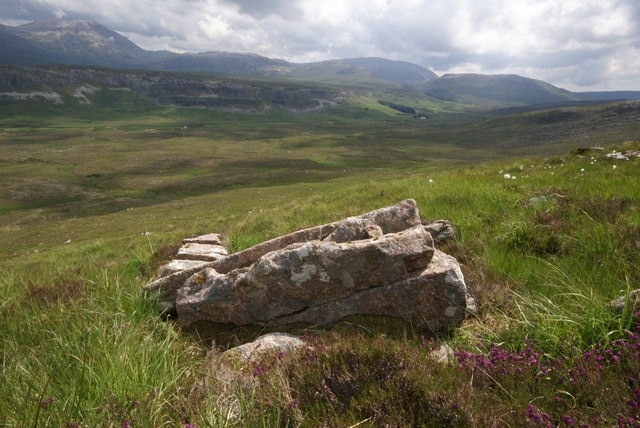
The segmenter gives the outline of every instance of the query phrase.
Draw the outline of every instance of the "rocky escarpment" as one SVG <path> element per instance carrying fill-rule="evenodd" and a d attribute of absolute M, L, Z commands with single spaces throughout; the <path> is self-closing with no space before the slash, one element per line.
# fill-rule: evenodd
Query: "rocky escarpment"
<path fill-rule="evenodd" d="M 436 249 L 434 241 L 452 235 L 450 225 L 444 221 L 422 225 L 415 201 L 405 200 L 396 205 L 332 223 L 294 232 L 228 256 L 221 248 L 218 234 L 186 242 L 175 260 L 161 270 L 160 277 L 145 287 L 146 294 L 156 302 L 160 311 L 176 313 L 179 321 L 184 327 L 200 321 L 236 326 L 251 325 L 277 327 L 295 324 L 331 325 L 349 316 L 360 315 L 399 318 L 411 323 L 414 327 L 434 332 L 445 331 L 460 325 L 472 300 L 468 293 L 460 267 L 454 258 Z M 199 240 L 210 239 L 199 251 L 210 255 L 186 262 L 186 255 Z"/>
<path fill-rule="evenodd" d="M 48 99 L 54 99 L 59 103 L 66 99 L 90 102 L 93 94 L 99 91 L 128 91 L 162 105 L 171 105 L 191 107 L 200 107 L 240 111 L 259 112 L 276 106 L 292 110 L 315 110 L 340 102 L 347 96 L 344 92 L 334 89 L 291 84 L 259 83 L 191 74 L 183 74 L 143 71 L 114 71 L 84 68 L 60 67 L 50 68 L 0 67 L 0 97 L 15 100 L 22 100 L 37 97 L 41 94 L 48 94 Z M 76 96 L 79 88 L 92 88 L 94 93 L 87 95 L 85 90 L 84 98 Z"/>

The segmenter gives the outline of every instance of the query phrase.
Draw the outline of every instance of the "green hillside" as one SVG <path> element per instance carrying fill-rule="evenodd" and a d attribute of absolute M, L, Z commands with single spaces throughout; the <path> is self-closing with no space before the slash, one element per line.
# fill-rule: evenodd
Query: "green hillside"
<path fill-rule="evenodd" d="M 0 304 L 0 420 L 4 426 L 441 426 L 525 426 L 543 421 L 553 426 L 631 426 L 638 421 L 638 322 L 630 311 L 617 315 L 606 306 L 610 300 L 636 287 L 640 279 L 640 216 L 639 159 L 619 160 L 605 156 L 613 150 L 639 150 L 640 104 L 632 102 L 569 107 L 514 114 L 468 111 L 442 101 L 425 101 L 420 108 L 431 109 L 428 120 L 416 119 L 378 103 L 380 93 L 354 92 L 347 101 L 303 114 L 280 107 L 258 114 L 159 105 L 131 91 L 97 91 L 86 105 L 67 92 L 61 105 L 40 97 L 19 102 L 2 98 L 0 128 L 0 290 L 4 296 Z M 441 248 L 460 260 L 469 287 L 478 304 L 478 313 L 448 337 L 438 338 L 400 323 L 354 319 L 327 330 L 309 328 L 299 332 L 310 346 L 303 352 L 265 361 L 261 366 L 237 364 L 237 375 L 221 370 L 220 352 L 243 336 L 257 336 L 261 331 L 234 331 L 227 343 L 215 343 L 162 319 L 140 291 L 186 236 L 221 231 L 232 252 L 294 230 L 365 212 L 414 197 L 425 220 L 450 219 L 458 235 Z M 446 339 L 457 352 L 454 364 L 440 365 L 427 356 L 437 339 Z M 412 102 L 410 96 L 394 93 L 388 100 L 404 105 Z M 603 145 L 603 150 L 574 150 Z"/>

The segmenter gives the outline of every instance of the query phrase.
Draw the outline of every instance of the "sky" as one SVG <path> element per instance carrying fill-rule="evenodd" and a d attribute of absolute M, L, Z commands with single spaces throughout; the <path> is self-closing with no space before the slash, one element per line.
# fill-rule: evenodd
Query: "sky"
<path fill-rule="evenodd" d="M 545 81 L 569 90 L 640 90 L 640 0 L 263 0 L 2 0 L 0 7 L 0 22 L 8 26 L 54 18 L 93 20 L 123 35 L 145 49 L 184 52 L 227 51 L 253 53 L 300 63 L 342 58 L 375 57 L 406 61 L 425 66 L 440 75 L 448 73 L 516 74 Z"/>

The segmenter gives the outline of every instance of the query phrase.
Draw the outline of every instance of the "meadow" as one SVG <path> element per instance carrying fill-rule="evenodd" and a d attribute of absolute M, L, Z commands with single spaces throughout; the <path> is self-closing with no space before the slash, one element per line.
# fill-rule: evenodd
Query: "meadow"
<path fill-rule="evenodd" d="M 139 105 L 64 110 L 15 108 L 0 117 L 0 293 L 0 346 L 1 352 L 0 419 L 4 426 L 196 426 L 201 427 L 242 426 L 637 426 L 640 422 L 640 316 L 630 309 L 616 314 L 607 304 L 640 284 L 640 159 L 616 160 L 605 156 L 613 150 L 638 149 L 637 113 L 629 114 L 630 103 L 569 107 L 503 116 L 490 112 L 442 112 L 426 121 L 388 112 L 363 99 L 357 104 L 306 114 L 279 111 L 254 115 Z M 303 351 L 237 367 L 235 376 L 225 376 L 220 355 L 224 348 L 163 320 L 140 291 L 185 236 L 213 232 L 223 233 L 232 252 L 287 232 L 393 204 L 405 198 L 415 198 L 425 220 L 449 219 L 458 235 L 442 248 L 459 259 L 479 311 L 460 328 L 443 338 L 394 323 L 372 325 L 356 318 L 328 330 L 314 328 L 298 331 L 310 345 Z M 433 361 L 427 352 L 444 339 L 455 349 L 455 359 L 448 366 Z M 606 150 L 578 153 L 575 148 L 598 145 Z"/>

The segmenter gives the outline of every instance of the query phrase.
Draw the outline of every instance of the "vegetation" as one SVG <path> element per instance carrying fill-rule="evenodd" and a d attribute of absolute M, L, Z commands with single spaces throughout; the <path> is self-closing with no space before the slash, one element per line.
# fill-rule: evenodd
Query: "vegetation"
<path fill-rule="evenodd" d="M 637 426 L 640 422 L 639 314 L 612 312 L 607 302 L 635 288 L 640 280 L 640 219 L 639 159 L 615 160 L 605 156 L 610 150 L 639 148 L 630 104 L 577 107 L 500 117 L 444 114 L 424 122 L 350 104 L 303 116 L 278 110 L 261 116 L 128 105 L 104 118 L 104 110 L 18 112 L 0 117 L 0 229 L 0 290 L 3 296 L 0 306 L 0 421 L 5 426 L 490 426 Z M 457 229 L 457 238 L 442 248 L 459 259 L 479 312 L 446 338 L 456 353 L 451 364 L 436 363 L 428 354 L 442 339 L 394 322 L 373 326 L 354 318 L 329 330 L 309 329 L 298 331 L 310 345 L 296 354 L 271 356 L 258 363 L 228 365 L 218 344 L 164 322 L 141 294 L 141 288 L 187 235 L 222 231 L 234 251 L 290 231 L 378 208 L 406 198 L 415 198 L 425 219 L 448 218 Z M 608 145 L 605 151 L 570 153 L 586 143 Z"/>
<path fill-rule="evenodd" d="M 378 103 L 382 105 L 386 106 L 394 110 L 396 110 L 402 113 L 412 114 L 414 115 L 416 114 L 416 110 L 412 107 L 398 104 L 388 101 L 384 100 L 379 100 Z"/>

